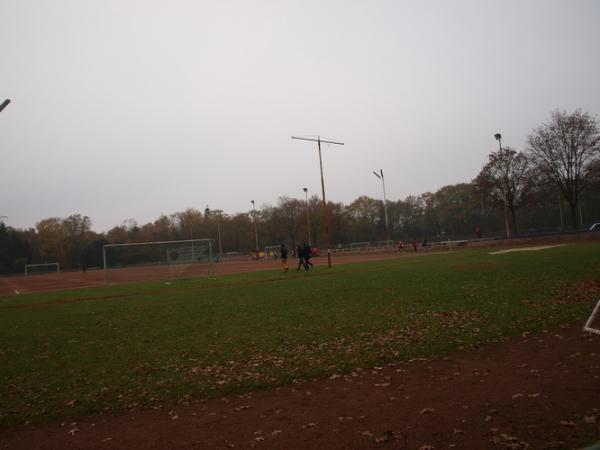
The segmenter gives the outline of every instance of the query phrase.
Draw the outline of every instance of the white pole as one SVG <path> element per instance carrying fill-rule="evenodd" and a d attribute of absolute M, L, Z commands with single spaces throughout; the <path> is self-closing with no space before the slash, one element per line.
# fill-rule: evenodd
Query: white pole
<path fill-rule="evenodd" d="M 597 334 L 600 334 L 600 330 L 595 328 L 592 328 L 592 324 L 600 311 L 600 301 L 598 301 L 592 313 L 584 326 L 583 330 L 589 332 Z"/>

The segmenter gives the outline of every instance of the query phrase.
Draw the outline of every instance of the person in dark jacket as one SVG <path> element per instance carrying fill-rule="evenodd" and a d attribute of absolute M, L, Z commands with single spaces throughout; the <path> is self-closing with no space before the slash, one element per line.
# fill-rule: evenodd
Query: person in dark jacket
<path fill-rule="evenodd" d="M 298 259 L 298 263 L 297 270 L 300 270 L 301 265 L 302 266 L 307 270 L 308 270 L 308 266 L 306 263 L 304 250 L 304 246 L 299 244 L 296 248 L 296 252 Z"/>
<path fill-rule="evenodd" d="M 303 248 L 304 252 L 305 265 L 306 269 L 307 270 L 308 270 L 308 266 L 313 266 L 313 265 L 310 261 L 311 256 L 312 258 L 312 252 L 310 247 L 308 244 L 304 244 Z"/>
<path fill-rule="evenodd" d="M 288 250 L 285 244 L 281 244 L 280 252 L 281 264 L 284 272 L 288 272 L 289 268 L 288 267 L 287 260 L 288 254 Z"/>

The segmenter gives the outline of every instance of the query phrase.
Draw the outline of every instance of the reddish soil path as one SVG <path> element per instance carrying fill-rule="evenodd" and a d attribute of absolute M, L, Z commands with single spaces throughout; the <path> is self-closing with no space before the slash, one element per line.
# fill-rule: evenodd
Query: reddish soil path
<path fill-rule="evenodd" d="M 12 295 L 100 286 L 104 285 L 104 273 L 100 270 L 92 270 L 85 272 L 76 271 L 41 275 L 0 277 L 0 295 Z M 153 266 L 113 269 L 109 271 L 109 277 L 110 283 L 120 283 L 200 276 L 206 276 L 208 272 L 208 266 L 204 264 L 196 264 L 192 265 Z M 242 260 L 240 261 L 224 261 L 215 265 L 216 275 L 261 271 L 282 268 L 278 260 L 264 260 L 258 261 Z M 348 264 L 346 263 L 406 257 L 411 253 L 385 252 L 346 255 L 334 255 L 333 260 L 334 264 Z M 318 257 L 312 259 L 313 264 L 319 266 L 328 264 L 326 257 Z M 295 268 L 298 260 L 291 258 L 288 260 L 291 271 Z"/>
<path fill-rule="evenodd" d="M 600 336 L 581 334 L 579 327 L 563 327 L 533 335 L 525 334 L 520 338 L 429 360 L 419 360 L 301 383 L 293 386 L 216 399 L 188 405 L 179 404 L 152 411 L 133 411 L 121 416 L 104 416 L 47 425 L 0 429 L 0 449 L 227 449 L 231 448 L 292 449 L 566 449 L 600 440 Z"/>

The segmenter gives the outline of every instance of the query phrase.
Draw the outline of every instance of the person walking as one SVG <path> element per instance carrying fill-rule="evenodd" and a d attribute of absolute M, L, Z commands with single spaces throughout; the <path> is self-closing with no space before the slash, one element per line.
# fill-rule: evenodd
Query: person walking
<path fill-rule="evenodd" d="M 301 266 L 303 266 L 308 271 L 308 267 L 305 260 L 304 249 L 303 245 L 299 244 L 298 244 L 296 248 L 296 252 L 298 259 L 298 265 L 296 270 L 299 271 Z"/>
<path fill-rule="evenodd" d="M 312 258 L 312 252 L 310 247 L 308 244 L 304 244 L 303 248 L 304 252 L 305 266 L 307 271 L 309 267 L 307 266 L 313 266 L 313 265 L 310 261 L 311 256 Z"/>
<path fill-rule="evenodd" d="M 288 250 L 285 244 L 281 244 L 280 252 L 281 264 L 284 272 L 288 272 L 289 268 L 288 267 L 287 260 L 288 254 Z"/>

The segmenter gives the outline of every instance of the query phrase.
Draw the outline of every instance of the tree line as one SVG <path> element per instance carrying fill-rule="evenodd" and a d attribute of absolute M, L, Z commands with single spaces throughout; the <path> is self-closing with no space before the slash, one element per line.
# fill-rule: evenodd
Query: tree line
<path fill-rule="evenodd" d="M 471 182 L 444 186 L 438 190 L 386 202 L 389 231 L 385 226 L 383 200 L 362 196 L 347 205 L 331 201 L 327 203 L 333 246 L 356 242 L 385 240 L 388 232 L 392 239 L 408 241 L 424 239 L 438 240 L 474 238 L 477 225 L 485 236 L 501 236 L 569 228 L 576 229 L 584 224 L 600 221 L 600 135 L 597 118 L 578 110 L 572 113 L 553 111 L 549 121 L 531 131 L 524 151 L 503 145 L 501 136 L 497 135 L 498 149 L 490 152 L 487 162 Z M 63 268 L 96 267 L 101 265 L 103 244 L 211 238 L 221 242 L 223 252 L 247 252 L 255 250 L 257 235 L 260 248 L 285 242 L 289 245 L 308 241 L 317 246 L 324 246 L 323 205 L 316 195 L 306 201 L 288 197 L 280 197 L 276 205 L 265 205 L 254 213 L 250 211 L 230 215 L 221 210 L 198 210 L 193 208 L 160 217 L 144 225 L 130 219 L 104 233 L 93 232 L 90 218 L 77 214 L 64 218 L 49 218 L 42 220 L 30 229 L 15 229 L 0 222 L 0 273 L 22 273 L 26 263 L 59 262 Z"/>

